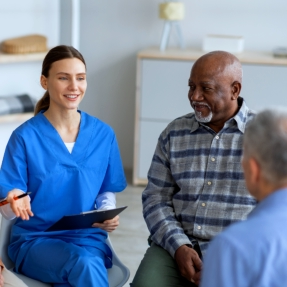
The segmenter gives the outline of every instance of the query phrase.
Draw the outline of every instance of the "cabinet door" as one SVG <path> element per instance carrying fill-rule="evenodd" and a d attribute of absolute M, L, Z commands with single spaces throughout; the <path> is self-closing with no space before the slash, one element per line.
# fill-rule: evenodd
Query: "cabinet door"
<path fill-rule="evenodd" d="M 189 113 L 192 109 L 189 103 L 188 96 L 188 80 L 193 62 L 189 61 L 159 60 L 144 59 L 142 62 L 141 96 L 140 111 L 140 115 L 141 119 L 153 119 L 170 121 L 182 115 Z"/>
<path fill-rule="evenodd" d="M 159 137 L 161 133 L 166 127 L 168 124 L 168 122 L 145 121 L 141 121 L 140 124 L 140 132 L 139 149 L 139 153 L 138 172 L 137 177 L 143 180 L 147 180 L 147 175 L 152 159 L 157 143 Z"/>
<path fill-rule="evenodd" d="M 257 65 L 251 65 L 243 64 L 243 76 L 242 89 L 241 96 L 246 100 L 248 107 L 257 111 L 266 108 L 274 106 L 283 106 L 287 107 L 287 66 Z"/>
<path fill-rule="evenodd" d="M 144 59 L 142 63 L 141 96 L 140 103 L 140 113 L 139 138 L 138 161 L 136 169 L 136 175 L 142 182 L 146 182 L 146 178 L 159 135 L 169 122 L 175 118 L 192 111 L 187 98 L 188 88 L 188 79 L 193 62 L 189 61 L 181 61 Z M 283 66 L 265 65 L 243 64 L 243 81 L 241 95 L 246 101 L 249 108 L 259 111 L 258 110 L 272 106 L 283 106 L 287 107 L 287 85 L 285 85 L 287 78 L 287 67 Z"/>

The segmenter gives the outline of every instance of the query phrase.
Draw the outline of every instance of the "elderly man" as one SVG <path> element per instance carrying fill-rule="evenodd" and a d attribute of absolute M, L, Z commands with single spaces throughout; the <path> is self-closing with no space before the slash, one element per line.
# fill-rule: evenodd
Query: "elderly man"
<path fill-rule="evenodd" d="M 287 230 L 286 226 L 287 218 L 286 208 L 287 202 L 287 109 L 282 110 L 267 110 L 260 113 L 247 127 L 244 137 L 244 153 L 242 162 L 248 190 L 259 202 L 255 209 L 250 213 L 247 220 L 233 225 L 228 228 L 211 242 L 205 259 L 202 283 L 201 287 L 220 287 L 271 286 L 276 287 L 287 286 L 287 274 L 286 270 L 287 260 Z"/>
<path fill-rule="evenodd" d="M 194 112 L 176 119 L 167 126 L 160 136 L 148 175 L 148 184 L 143 193 L 143 214 L 151 234 L 150 239 L 151 245 L 142 261 L 131 286 L 138 287 L 194 286 L 199 283 L 201 267 L 200 248 L 204 256 L 208 242 L 228 225 L 233 222 L 244 219 L 257 202 L 246 190 L 241 163 L 243 135 L 246 123 L 254 117 L 254 113 L 248 109 L 243 99 L 239 97 L 241 89 L 242 73 L 242 66 L 236 57 L 229 53 L 221 51 L 215 51 L 207 54 L 198 59 L 193 65 L 188 83 L 190 88 L 188 95 L 189 100 Z"/>

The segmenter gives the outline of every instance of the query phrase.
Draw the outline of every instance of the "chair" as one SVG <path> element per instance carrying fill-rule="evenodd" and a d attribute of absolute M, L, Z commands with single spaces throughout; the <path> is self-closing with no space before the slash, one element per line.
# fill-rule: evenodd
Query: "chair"
<path fill-rule="evenodd" d="M 9 239 L 12 225 L 14 224 L 15 220 L 8 221 L 2 216 L 1 222 L 0 237 L 0 257 L 7 269 L 11 271 L 18 277 L 22 280 L 30 287 L 52 287 L 52 285 L 38 281 L 18 273 L 13 272 L 14 263 L 11 260 L 8 255 L 8 251 Z M 129 269 L 122 263 L 116 254 L 111 243 L 109 236 L 106 241 L 112 251 L 113 257 L 113 267 L 110 269 L 108 269 L 108 278 L 110 287 L 120 287 L 124 285 L 127 281 L 129 279 L 130 273 Z"/>
<path fill-rule="evenodd" d="M 112 262 L 113 260 L 113 264 L 112 268 L 108 269 L 108 274 L 109 286 L 112 287 L 120 287 L 124 285 L 128 280 L 130 276 L 130 272 L 128 268 L 122 263 L 116 254 L 114 250 L 111 242 L 109 236 L 106 241 L 107 245 L 109 246 L 112 251 L 113 257 Z"/>

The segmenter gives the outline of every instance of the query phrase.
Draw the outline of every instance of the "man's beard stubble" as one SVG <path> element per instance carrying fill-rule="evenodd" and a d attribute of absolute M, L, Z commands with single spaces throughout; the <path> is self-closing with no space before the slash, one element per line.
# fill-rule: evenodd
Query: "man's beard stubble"
<path fill-rule="evenodd" d="M 202 123 L 206 123 L 210 122 L 213 116 L 213 114 L 209 105 L 205 103 L 193 102 L 192 101 L 192 106 L 194 109 L 195 115 L 195 117 L 197 121 Z M 196 111 L 196 109 L 194 108 L 194 104 L 198 104 L 206 106 L 210 111 L 208 115 L 204 117 L 201 112 Z"/>

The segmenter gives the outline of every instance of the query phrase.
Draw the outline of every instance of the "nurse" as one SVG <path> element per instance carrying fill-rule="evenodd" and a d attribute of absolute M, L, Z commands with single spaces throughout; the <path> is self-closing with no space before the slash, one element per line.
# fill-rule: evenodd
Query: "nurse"
<path fill-rule="evenodd" d="M 50 50 L 44 59 L 42 67 L 41 84 L 46 91 L 44 95 L 37 105 L 35 111 L 35 116 L 23 124 L 14 131 L 8 143 L 3 160 L 0 175 L 0 197 L 7 197 L 12 211 L 18 218 L 12 229 L 11 239 L 8 252 L 15 265 L 16 272 L 22 273 L 37 280 L 52 283 L 56 286 L 108 286 L 107 268 L 111 268 L 111 251 L 105 243 L 107 233 L 115 230 L 119 223 L 119 216 L 100 224 L 95 224 L 87 229 L 47 232 L 45 230 L 65 215 L 75 214 L 95 209 L 107 209 L 115 207 L 115 192 L 120 192 L 127 186 L 115 134 L 109 126 L 98 119 L 77 109 L 84 96 L 87 86 L 85 61 L 82 55 L 72 47 L 61 45 Z M 33 192 L 19 201 L 12 198 L 27 191 Z"/>

